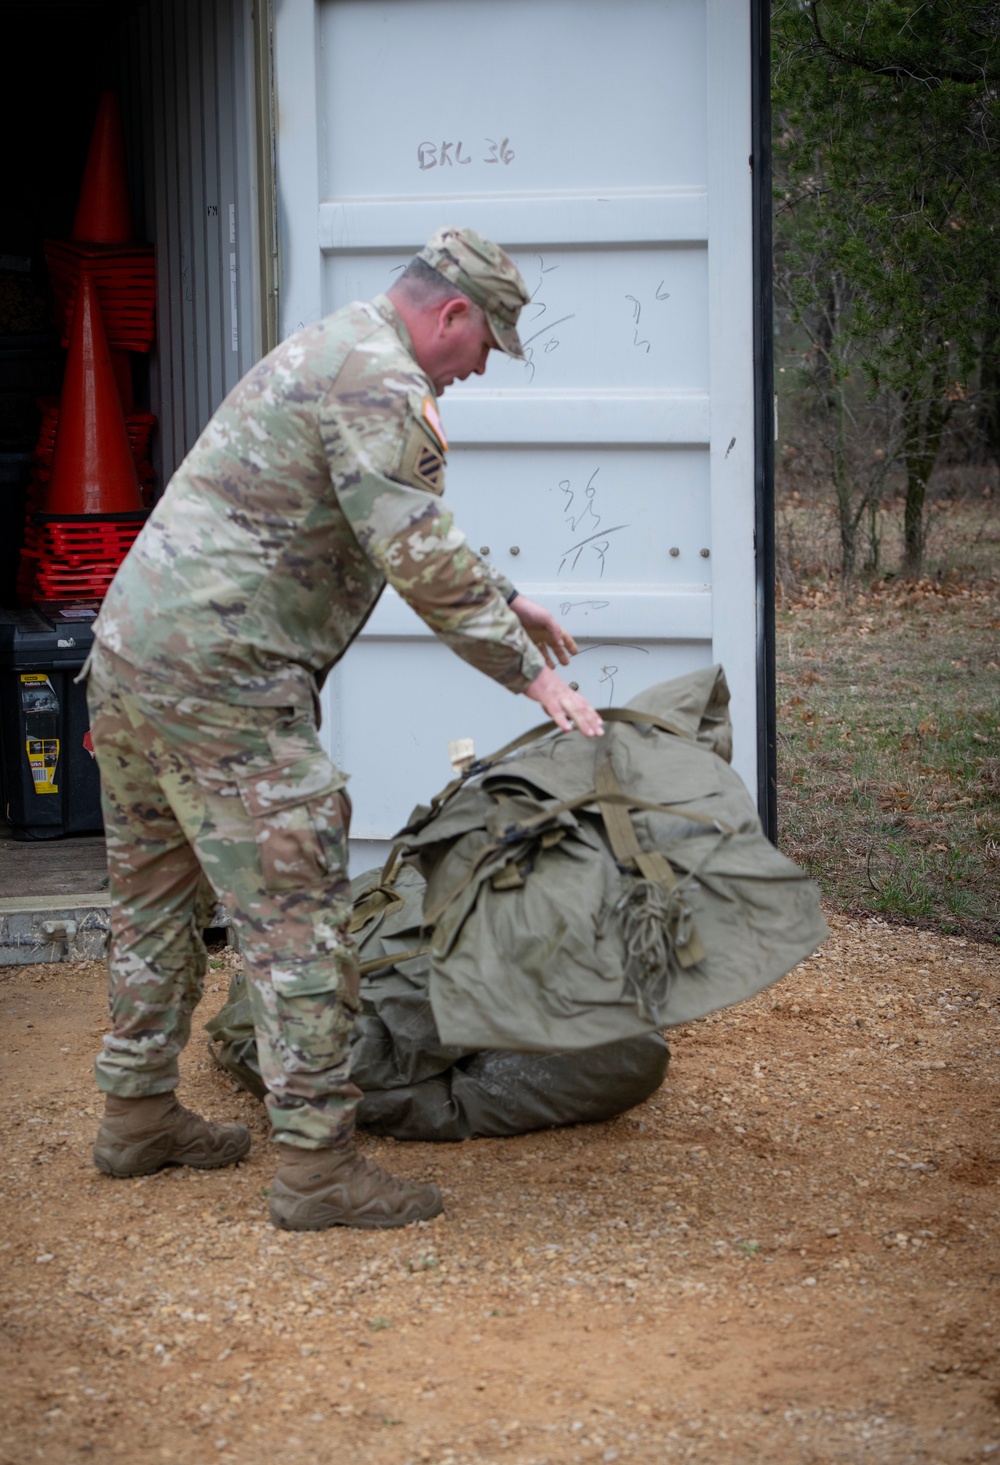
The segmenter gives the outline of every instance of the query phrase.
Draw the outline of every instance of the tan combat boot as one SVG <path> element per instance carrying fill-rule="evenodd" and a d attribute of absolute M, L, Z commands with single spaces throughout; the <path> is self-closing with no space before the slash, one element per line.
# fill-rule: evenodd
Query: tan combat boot
<path fill-rule="evenodd" d="M 350 1138 L 333 1148 L 313 1150 L 278 1144 L 279 1166 L 270 1191 L 270 1217 L 275 1227 L 300 1231 L 322 1230 L 339 1225 L 365 1229 L 381 1229 L 403 1226 L 438 1215 L 444 1207 L 439 1189 L 431 1184 L 418 1185 L 401 1181 L 359 1154 Z"/>
<path fill-rule="evenodd" d="M 251 1145 L 250 1131 L 241 1124 L 215 1124 L 196 1115 L 182 1106 L 172 1091 L 161 1095 L 125 1099 L 106 1094 L 105 1115 L 98 1134 L 93 1156 L 95 1164 L 103 1173 L 120 1178 L 150 1174 L 168 1165 L 183 1165 L 199 1169 L 212 1169 L 232 1164 L 245 1156 Z"/>

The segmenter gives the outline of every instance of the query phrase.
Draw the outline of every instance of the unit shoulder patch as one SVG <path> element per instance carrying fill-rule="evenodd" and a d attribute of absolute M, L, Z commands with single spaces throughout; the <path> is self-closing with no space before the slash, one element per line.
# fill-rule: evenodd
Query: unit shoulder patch
<path fill-rule="evenodd" d="M 442 495 L 444 487 L 444 453 L 436 437 L 422 421 L 411 420 L 411 426 L 401 454 L 399 472 L 404 481 L 429 490 L 436 495 Z"/>

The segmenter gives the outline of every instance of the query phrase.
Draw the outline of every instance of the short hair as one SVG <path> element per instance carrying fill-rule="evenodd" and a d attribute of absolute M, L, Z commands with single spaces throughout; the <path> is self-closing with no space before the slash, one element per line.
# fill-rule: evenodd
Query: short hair
<path fill-rule="evenodd" d="M 470 305 L 476 305 L 462 289 L 417 255 L 410 262 L 395 283 L 403 288 L 407 296 L 414 304 L 427 305 L 461 296 L 470 300 Z"/>

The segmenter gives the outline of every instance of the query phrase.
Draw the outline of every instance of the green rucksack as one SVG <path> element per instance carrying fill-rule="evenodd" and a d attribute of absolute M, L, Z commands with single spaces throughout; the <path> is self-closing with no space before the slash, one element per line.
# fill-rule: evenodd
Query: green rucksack
<path fill-rule="evenodd" d="M 815 884 L 765 839 L 749 792 L 730 766 L 729 692 L 718 665 L 656 686 L 605 716 L 607 731 L 601 740 L 541 727 L 469 768 L 427 807 L 417 808 L 398 838 L 397 859 L 413 865 L 427 882 L 423 905 L 431 1007 L 442 1042 L 449 1046 L 537 1051 L 581 1049 L 691 1020 L 755 994 L 810 954 L 827 934 Z M 398 866 L 392 863 L 355 908 L 359 933 L 386 918 Z"/>
<path fill-rule="evenodd" d="M 730 766 L 729 691 L 720 666 L 657 685 L 621 709 L 608 709 L 603 739 L 560 733 L 549 723 L 468 768 L 426 807 L 416 808 L 386 867 L 355 879 L 352 927 L 361 957 L 363 1010 L 354 1033 L 352 1078 L 364 1092 L 358 1122 L 398 1138 L 453 1139 L 611 1117 L 647 1097 L 663 1079 L 669 1055 L 658 1031 L 752 996 L 810 954 L 827 935 L 815 885 L 766 841 L 749 794 Z M 249 1003 L 238 975 L 225 1008 L 209 1026 L 217 1061 L 245 1086 L 262 1095 Z"/>

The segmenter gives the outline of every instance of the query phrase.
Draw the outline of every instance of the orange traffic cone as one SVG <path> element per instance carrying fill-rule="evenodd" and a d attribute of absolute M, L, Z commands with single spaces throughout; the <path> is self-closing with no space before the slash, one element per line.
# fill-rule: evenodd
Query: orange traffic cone
<path fill-rule="evenodd" d="M 119 96 L 109 91 L 103 93 L 99 103 L 72 231 L 73 240 L 117 245 L 132 239 L 132 224 Z"/>
<path fill-rule="evenodd" d="M 110 348 L 110 356 L 121 399 L 123 411 L 127 416 L 133 412 L 134 406 L 134 394 L 130 353 L 126 350 Z M 102 322 L 104 313 L 102 308 Z"/>
<path fill-rule="evenodd" d="M 43 511 L 49 515 L 118 514 L 143 510 L 143 504 L 95 286 L 89 273 L 83 270 L 78 287 L 51 470 Z"/>

